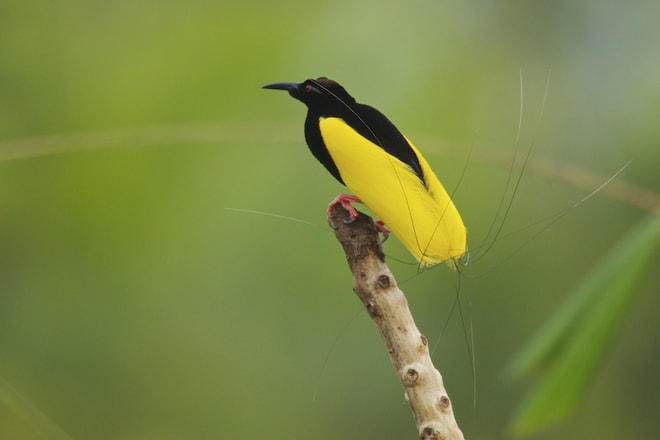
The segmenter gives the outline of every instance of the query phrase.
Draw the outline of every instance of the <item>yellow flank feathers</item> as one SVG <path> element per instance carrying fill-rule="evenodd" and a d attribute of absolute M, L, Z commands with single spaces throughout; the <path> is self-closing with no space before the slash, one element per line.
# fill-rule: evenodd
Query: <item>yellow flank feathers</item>
<path fill-rule="evenodd" d="M 362 136 L 342 119 L 335 117 L 320 117 L 319 124 L 322 138 L 347 187 L 369 208 L 378 216 L 416 258 L 423 268 L 445 261 L 452 262 L 466 253 L 466 230 L 460 215 L 446 190 L 439 181 L 424 158 L 410 141 L 406 139 L 418 158 L 426 183 L 426 188 L 409 166 L 388 153 L 382 148 Z"/>

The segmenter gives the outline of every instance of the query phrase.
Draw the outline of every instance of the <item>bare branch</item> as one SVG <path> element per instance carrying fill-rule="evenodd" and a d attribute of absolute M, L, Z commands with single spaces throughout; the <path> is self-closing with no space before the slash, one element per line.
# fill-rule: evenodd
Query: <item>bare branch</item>
<path fill-rule="evenodd" d="M 429 354 L 427 338 L 421 334 L 416 326 L 404 294 L 398 287 L 395 280 L 386 264 L 376 228 L 371 218 L 362 213 L 352 223 L 345 223 L 348 218 L 348 212 L 338 204 L 333 210 L 333 220 L 336 236 L 344 249 L 353 277 L 353 289 L 376 324 L 388 352 L 395 371 L 404 388 L 406 402 L 411 406 L 420 440 L 455 440 L 464 438 L 455 420 L 450 400 L 444 386 L 441 374 L 433 365 Z"/>

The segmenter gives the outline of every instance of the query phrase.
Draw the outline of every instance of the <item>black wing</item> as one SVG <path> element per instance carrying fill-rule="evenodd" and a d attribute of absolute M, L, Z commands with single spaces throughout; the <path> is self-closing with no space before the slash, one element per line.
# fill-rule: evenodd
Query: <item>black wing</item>
<path fill-rule="evenodd" d="M 363 136 L 382 148 L 387 152 L 409 166 L 418 177 L 422 184 L 426 185 L 422 169 L 416 154 L 406 139 L 402 134 L 386 116 L 376 109 L 370 106 L 362 104 L 355 104 L 352 108 L 356 113 L 348 117 L 353 120 L 347 121 L 349 125 L 357 130 L 359 134 Z"/>
<path fill-rule="evenodd" d="M 409 166 L 419 179 L 422 184 L 426 186 L 422 169 L 416 154 L 400 131 L 391 122 L 388 118 L 379 111 L 371 106 L 354 103 L 350 106 L 341 101 L 342 105 L 330 111 L 324 112 L 323 116 L 334 116 L 344 119 L 348 125 L 356 130 L 359 134 L 382 148 L 387 152 Z M 323 141 L 320 131 L 319 124 L 320 114 L 310 108 L 305 121 L 305 138 L 312 153 L 340 183 L 345 184 Z"/>

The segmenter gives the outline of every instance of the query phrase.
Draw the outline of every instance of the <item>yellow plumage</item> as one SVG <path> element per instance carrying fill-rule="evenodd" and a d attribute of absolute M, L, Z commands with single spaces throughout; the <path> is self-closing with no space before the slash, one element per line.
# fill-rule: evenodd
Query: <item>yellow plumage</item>
<path fill-rule="evenodd" d="M 446 190 L 439 181 L 424 158 L 408 139 L 408 144 L 416 154 L 426 182 L 426 187 L 410 167 L 358 133 L 339 117 L 322 117 L 318 120 L 323 141 L 345 184 L 368 207 L 380 218 L 414 256 L 423 267 L 458 258 L 466 253 L 466 230 L 460 215 Z"/>

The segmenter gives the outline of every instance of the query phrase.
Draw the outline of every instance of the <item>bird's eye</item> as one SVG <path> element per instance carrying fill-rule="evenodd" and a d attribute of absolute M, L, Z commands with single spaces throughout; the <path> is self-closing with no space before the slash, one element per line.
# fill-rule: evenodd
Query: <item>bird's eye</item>
<path fill-rule="evenodd" d="M 313 91 L 313 89 L 312 85 L 308 84 L 305 86 L 305 90 L 308 94 L 309 93 Z"/>

